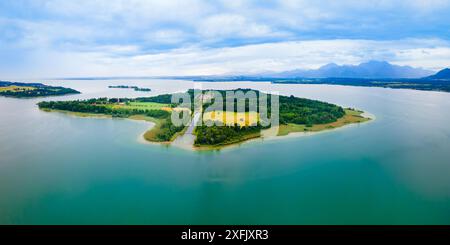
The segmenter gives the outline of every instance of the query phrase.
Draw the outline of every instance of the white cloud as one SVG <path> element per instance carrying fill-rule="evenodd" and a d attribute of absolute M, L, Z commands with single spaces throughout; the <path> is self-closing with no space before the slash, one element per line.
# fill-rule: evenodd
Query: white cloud
<path fill-rule="evenodd" d="M 259 44 L 236 47 L 206 49 L 198 47 L 185 48 L 152 54 L 142 54 L 131 56 L 111 55 L 125 50 L 134 49 L 134 47 L 105 47 L 105 49 L 94 52 L 54 52 L 46 50 L 34 51 L 31 56 L 35 66 L 28 71 L 34 77 L 90 76 L 121 76 L 125 75 L 140 76 L 163 75 L 208 75 L 233 73 L 246 74 L 268 71 L 281 71 L 295 69 L 317 68 L 330 62 L 341 64 L 355 64 L 373 59 L 387 60 L 396 64 L 409 65 L 437 70 L 447 66 L 450 62 L 450 43 L 442 40 L 432 39 L 408 39 L 404 40 L 384 41 L 358 40 L 326 40 L 304 41 Z M 42 59 L 45 55 L 47 59 Z"/>
<path fill-rule="evenodd" d="M 154 32 L 150 32 L 146 34 L 144 34 L 144 39 L 148 42 L 166 44 L 177 44 L 183 42 L 188 34 L 180 30 L 172 29 L 161 29 L 163 30 L 158 30 Z"/>
<path fill-rule="evenodd" d="M 206 18 L 199 26 L 199 33 L 203 36 L 209 38 L 220 38 L 255 37 L 265 37 L 270 36 L 279 35 L 279 33 L 274 33 L 269 26 L 255 23 L 252 22 L 240 15 L 228 14 L 219 14 L 221 15 L 216 15 Z"/>
<path fill-rule="evenodd" d="M 106 36 L 125 38 L 139 37 L 153 34 L 157 36 L 171 36 L 167 38 L 163 37 L 161 42 L 175 43 L 176 39 L 185 42 L 187 37 L 193 37 L 192 43 L 207 38 L 206 43 L 239 37 L 244 38 L 254 38 L 284 36 L 298 32 L 332 31 L 336 30 L 354 32 L 359 30 L 366 35 L 371 35 L 366 31 L 381 28 L 385 28 L 388 23 L 397 25 L 393 28 L 399 28 L 398 24 L 403 22 L 407 25 L 430 21 L 443 14 L 450 6 L 450 0 L 370 0 L 366 1 L 354 0 L 337 1 L 333 0 L 312 1 L 300 0 L 260 1 L 245 0 L 231 1 L 182 0 L 95 0 L 64 1 L 58 0 L 40 0 L 28 1 L 22 0 L 21 10 L 30 8 L 50 17 L 44 24 L 54 21 L 62 25 L 68 25 L 67 30 L 86 28 L 90 33 L 81 37 L 95 38 L 102 34 Z M 64 28 L 54 28 L 55 32 L 60 31 L 64 37 Z M 424 13 L 430 18 L 424 18 Z M 411 23 L 411 19 L 418 22 Z M 434 12 L 441 13 L 435 16 Z M 60 38 L 57 34 L 54 38 Z"/>
<path fill-rule="evenodd" d="M 316 68 L 329 62 L 354 64 L 371 59 L 387 60 L 399 64 L 405 64 L 434 69 L 449 66 L 449 46 L 448 29 L 450 0 L 369 0 L 365 1 L 355 0 L 336 1 L 332 0 L 313 1 L 301 0 L 258 1 L 252 0 L 215 1 L 199 0 L 86 0 L 74 1 L 52 0 L 19 0 L 14 1 L 0 1 L 0 55 L 8 58 L 0 62 L 0 76 L 8 74 L 13 76 L 18 73 L 31 76 L 150 75 L 181 75 L 231 73 L 249 73 L 270 70 L 276 71 L 303 68 Z"/>
<path fill-rule="evenodd" d="M 450 6 L 450 1 L 446 0 L 413 0 L 408 2 L 412 5 L 410 5 L 408 6 L 412 6 L 414 10 L 422 12 L 430 12 L 446 8 Z M 404 4 L 407 6 L 409 5 L 408 4 Z"/>

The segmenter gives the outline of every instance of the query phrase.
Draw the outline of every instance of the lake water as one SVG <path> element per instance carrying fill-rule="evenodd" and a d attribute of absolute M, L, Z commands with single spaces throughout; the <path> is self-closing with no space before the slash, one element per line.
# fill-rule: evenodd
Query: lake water
<path fill-rule="evenodd" d="M 148 129 L 149 124 L 130 120 L 81 118 L 57 113 L 48 113 L 38 110 L 36 103 L 45 99 L 17 99 L 0 97 L 0 224 L 450 224 L 450 93 L 372 88 L 317 85 L 277 85 L 241 82 L 237 83 L 201 83 L 202 88 L 251 88 L 325 101 L 364 110 L 376 116 L 373 122 L 310 136 L 250 143 L 220 151 L 206 152 L 195 152 L 172 147 L 140 143 L 139 136 Z M 81 95 L 50 98 L 55 101 L 98 97 L 134 97 L 181 91 L 194 87 L 194 83 L 189 81 L 158 80 L 110 81 L 41 81 L 48 84 L 67 86 L 82 91 Z M 126 84 L 152 88 L 152 93 L 107 88 L 106 86 Z"/>

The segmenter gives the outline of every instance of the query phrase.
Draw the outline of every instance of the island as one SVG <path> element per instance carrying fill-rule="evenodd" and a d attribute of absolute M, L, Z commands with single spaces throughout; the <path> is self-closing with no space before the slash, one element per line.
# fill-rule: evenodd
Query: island
<path fill-rule="evenodd" d="M 146 92 L 150 92 L 153 91 L 149 88 L 142 88 L 135 86 L 122 85 L 119 85 L 115 86 L 108 86 L 108 88 L 112 88 L 127 89 L 134 89 L 134 91 Z"/>
<path fill-rule="evenodd" d="M 72 94 L 79 94 L 80 92 L 70 88 L 49 86 L 39 83 L 24 83 L 14 82 L 0 81 L 0 96 L 12 97 L 19 98 L 30 98 L 39 97 L 54 96 L 58 96 Z"/>
<path fill-rule="evenodd" d="M 191 89 L 184 94 L 193 101 L 198 100 L 201 95 L 200 113 L 194 104 L 185 107 L 180 103 L 172 103 L 172 94 L 165 94 L 152 97 L 130 98 L 104 98 L 70 101 L 46 101 L 38 103 L 39 108 L 44 111 L 69 113 L 79 116 L 104 116 L 112 118 L 124 118 L 149 121 L 156 124 L 142 136 L 149 142 L 155 142 L 169 144 L 179 137 L 189 133 L 195 137 L 192 143 L 192 149 L 203 150 L 220 149 L 226 146 L 243 143 L 248 140 L 267 137 L 265 133 L 275 128 L 268 126 L 263 126 L 260 111 L 252 109 L 247 102 L 244 112 L 236 112 L 236 107 L 227 107 L 228 100 L 223 97 L 223 109 L 211 111 L 207 110 L 215 99 L 204 100 L 210 90 L 199 91 Z M 367 122 L 370 118 L 363 116 L 364 112 L 350 108 L 345 109 L 334 104 L 291 96 L 279 96 L 279 124 L 276 128 L 275 136 L 285 136 L 292 133 L 307 133 L 335 129 L 346 125 Z M 192 120 L 201 120 L 201 124 L 194 122 L 193 130 L 189 130 L 188 126 L 177 126 L 172 123 L 171 115 L 174 110 L 178 110 L 179 114 L 187 113 Z M 245 93 L 251 91 L 255 92 L 260 97 L 263 93 L 255 90 L 239 89 Z M 224 94 L 229 91 L 234 92 L 238 90 L 215 90 L 220 94 Z M 271 94 L 264 94 L 270 103 Z M 268 115 L 272 114 L 269 107 Z"/>

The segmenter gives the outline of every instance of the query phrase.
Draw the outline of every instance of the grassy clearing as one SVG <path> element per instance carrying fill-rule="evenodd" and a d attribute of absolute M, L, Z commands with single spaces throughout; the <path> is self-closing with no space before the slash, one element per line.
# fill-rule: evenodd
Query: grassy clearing
<path fill-rule="evenodd" d="M 232 126 L 237 125 L 241 126 L 241 127 L 245 126 L 256 125 L 259 121 L 259 113 L 255 112 L 231 112 L 219 111 L 216 111 L 212 112 L 207 112 L 203 114 L 203 121 L 205 122 L 210 120 L 213 121 L 219 121 L 226 125 Z"/>
<path fill-rule="evenodd" d="M 21 86 L 11 85 L 13 86 L 0 87 L 0 92 L 20 92 L 32 90 L 36 89 L 33 87 L 24 86 Z"/>
<path fill-rule="evenodd" d="M 316 132 L 338 128 L 349 124 L 362 123 L 371 120 L 370 118 L 366 118 L 362 116 L 363 113 L 364 112 L 350 109 L 345 109 L 345 116 L 339 119 L 335 122 L 326 124 L 321 124 L 313 125 L 312 127 L 308 127 L 305 125 L 294 124 L 280 125 L 278 133 L 278 136 L 284 136 L 294 132 Z"/>
<path fill-rule="evenodd" d="M 156 125 L 149 130 L 144 133 L 144 139 L 151 142 L 161 142 L 161 140 L 157 137 L 160 132 L 162 132 L 162 124 L 163 126 L 162 120 L 157 120 L 157 118 L 154 122 L 155 124 Z"/>
<path fill-rule="evenodd" d="M 164 122 L 161 120 L 157 120 L 157 122 L 155 122 L 155 126 L 151 129 L 144 133 L 144 139 L 150 142 L 162 143 L 166 143 L 168 144 L 174 141 L 177 137 L 182 135 L 186 132 L 187 128 L 186 126 L 182 131 L 181 131 L 174 134 L 169 141 L 162 141 L 158 136 L 159 134 L 164 132 L 163 125 Z"/>
<path fill-rule="evenodd" d="M 171 111 L 170 105 L 168 104 L 159 103 L 151 102 L 126 102 L 128 103 L 109 104 L 105 106 L 112 108 L 113 109 L 127 109 L 132 110 L 136 109 L 139 110 L 162 110 Z"/>
<path fill-rule="evenodd" d="M 163 134 L 167 134 L 168 128 L 167 128 L 169 124 L 167 120 L 169 120 L 171 119 L 166 119 L 166 120 L 162 119 L 156 119 L 152 121 L 155 123 L 155 126 L 146 132 L 144 134 L 144 139 L 151 142 L 164 143 L 168 144 L 174 141 L 177 137 L 182 135 L 186 132 L 187 128 L 188 127 L 184 127 L 179 131 L 170 136 L 170 139 L 162 139 L 160 135 Z"/>
<path fill-rule="evenodd" d="M 171 139 L 170 141 L 162 141 L 158 136 L 159 134 L 163 132 L 163 131 L 162 127 L 164 123 L 164 119 L 158 119 L 141 115 L 133 115 L 135 116 L 130 116 L 129 119 L 136 120 L 142 120 L 151 122 L 155 123 L 154 127 L 144 133 L 144 139 L 150 142 L 167 143 L 169 143 L 179 136 L 184 133 L 184 131 L 176 133 Z"/>

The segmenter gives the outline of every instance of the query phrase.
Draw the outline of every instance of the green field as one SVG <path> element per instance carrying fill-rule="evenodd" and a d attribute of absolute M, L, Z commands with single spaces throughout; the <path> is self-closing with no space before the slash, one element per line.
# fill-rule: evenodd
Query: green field
<path fill-rule="evenodd" d="M 171 108 L 169 104 L 150 102 L 128 102 L 124 103 L 110 104 L 106 105 L 106 106 L 112 109 L 126 109 L 135 110 L 133 109 L 142 110 L 162 110 L 171 111 Z"/>
<path fill-rule="evenodd" d="M 11 85 L 13 86 L 0 87 L 0 92 L 21 92 L 29 90 L 33 90 L 35 89 L 34 87 L 24 86 L 19 86 Z"/>

